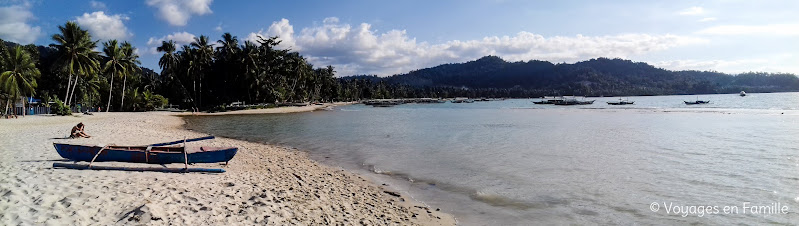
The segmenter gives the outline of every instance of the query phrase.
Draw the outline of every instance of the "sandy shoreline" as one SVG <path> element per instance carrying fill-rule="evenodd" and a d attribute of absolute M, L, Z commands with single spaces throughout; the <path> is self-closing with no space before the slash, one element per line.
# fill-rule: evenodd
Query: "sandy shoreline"
<path fill-rule="evenodd" d="M 373 184 L 360 176 L 337 168 L 322 165 L 309 159 L 305 153 L 293 149 L 223 138 L 192 143 L 189 146 L 237 146 L 241 150 L 228 166 L 217 164 L 196 164 L 191 167 L 224 168 L 228 172 L 221 174 L 185 174 L 148 172 L 100 171 L 53 169 L 51 164 L 62 160 L 52 146 L 52 142 L 95 145 L 100 144 L 139 145 L 206 135 L 182 129 L 183 121 L 173 113 L 159 112 L 141 113 L 97 113 L 92 116 L 29 116 L 18 119 L 0 120 L 0 216 L 0 225 L 32 224 L 81 225 L 93 224 L 202 225 L 234 224 L 239 225 L 265 224 L 274 225 L 340 224 L 395 225 L 451 225 L 456 223 L 451 216 L 413 201 L 405 193 L 388 191 L 386 187 Z M 71 126 L 84 121 L 91 139 L 58 139 L 66 136 Z M 109 166 L 140 165 L 144 164 L 110 163 L 98 163 Z M 166 167 L 182 168 L 182 164 L 171 164 Z M 153 167 L 161 165 L 143 165 Z"/>
<path fill-rule="evenodd" d="M 329 107 L 333 107 L 337 106 L 348 105 L 356 102 L 336 102 L 334 103 L 325 103 L 321 105 L 310 105 L 298 107 L 280 107 L 276 108 L 254 109 L 241 110 L 221 112 L 209 113 L 202 112 L 196 113 L 188 112 L 176 113 L 176 115 L 236 115 L 261 114 L 289 113 L 307 112 L 324 109 Z"/>

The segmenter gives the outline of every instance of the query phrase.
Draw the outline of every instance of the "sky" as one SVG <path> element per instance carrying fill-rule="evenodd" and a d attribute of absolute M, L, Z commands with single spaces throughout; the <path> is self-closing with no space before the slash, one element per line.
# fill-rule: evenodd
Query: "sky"
<path fill-rule="evenodd" d="M 357 0 L 260 1 L 168 0 L 73 0 L 0 0 L 0 38 L 18 43 L 44 45 L 53 43 L 51 36 L 68 21 L 74 21 L 92 34 L 93 39 L 103 42 L 112 39 L 131 42 L 137 49 L 143 66 L 159 71 L 157 63 L 161 55 L 154 49 L 164 40 L 173 40 L 182 45 L 190 43 L 195 36 L 205 35 L 215 42 L 226 32 L 238 37 L 242 45 L 245 40 L 255 41 L 260 37 L 277 36 L 283 41 L 279 47 L 298 51 L 317 67 L 334 65 L 338 76 L 369 74 L 388 76 L 447 63 L 467 62 L 488 55 L 498 56 L 508 61 L 546 60 L 555 63 L 572 63 L 600 57 L 628 59 L 671 70 L 709 70 L 735 74 L 752 71 L 799 74 L 799 12 L 799 0 L 760 0 L 649 1 L 633 0 L 603 1 L 581 0 L 546 1 L 522 0 L 413 0 L 391 1 Z"/>

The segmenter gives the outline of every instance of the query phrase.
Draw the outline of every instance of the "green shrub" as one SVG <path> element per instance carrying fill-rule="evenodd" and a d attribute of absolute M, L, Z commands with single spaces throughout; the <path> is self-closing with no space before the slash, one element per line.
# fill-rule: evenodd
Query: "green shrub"
<path fill-rule="evenodd" d="M 57 99 L 55 99 L 54 104 L 50 106 L 50 113 L 53 114 L 64 116 L 67 115 L 71 115 L 72 113 L 69 107 L 67 106 L 61 101 Z"/>
<path fill-rule="evenodd" d="M 155 94 L 151 94 L 153 93 L 149 91 L 145 91 L 143 98 L 144 106 L 144 110 L 148 111 L 152 111 L 158 108 L 163 108 L 163 107 L 168 105 L 168 99 L 167 99 L 161 95 Z"/>

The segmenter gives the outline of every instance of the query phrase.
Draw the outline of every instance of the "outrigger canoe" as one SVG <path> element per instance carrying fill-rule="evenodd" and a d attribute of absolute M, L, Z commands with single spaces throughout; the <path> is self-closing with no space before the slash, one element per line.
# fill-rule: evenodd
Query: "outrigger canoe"
<path fill-rule="evenodd" d="M 148 146 L 109 146 L 103 147 L 54 143 L 55 148 L 61 157 L 75 161 L 83 161 L 90 162 L 96 157 L 95 162 L 109 161 L 139 163 L 159 164 L 180 163 L 206 163 L 227 162 L 233 158 L 239 149 L 235 147 L 174 147 Z M 97 152 L 103 149 L 102 153 L 97 156 Z"/>

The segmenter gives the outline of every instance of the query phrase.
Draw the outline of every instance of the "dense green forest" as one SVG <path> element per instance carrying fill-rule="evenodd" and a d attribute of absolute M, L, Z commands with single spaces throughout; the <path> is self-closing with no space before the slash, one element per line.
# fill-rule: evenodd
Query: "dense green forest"
<path fill-rule="evenodd" d="M 139 57 L 130 43 L 111 40 L 102 43 L 92 39 L 90 34 L 73 22 L 69 22 L 59 28 L 61 33 L 52 35 L 51 39 L 54 43 L 48 46 L 22 45 L 0 40 L 0 72 L 4 72 L 0 78 L 0 99 L 4 109 L 3 114 L 14 114 L 8 109 L 24 97 L 35 97 L 41 99 L 42 105 L 51 105 L 53 113 L 65 114 L 69 112 L 69 105 L 77 111 L 77 107 L 117 111 L 138 111 L 151 110 L 166 105 L 169 101 L 164 97 L 155 93 L 153 88 L 160 76 L 151 70 L 139 66 Z M 94 50 L 99 48 L 103 53 Z M 48 104 L 53 101 L 56 105 Z M 28 104 L 26 99 L 23 103 Z"/>
<path fill-rule="evenodd" d="M 601 58 L 570 64 L 555 64 L 545 61 L 507 62 L 496 56 L 488 56 L 465 63 L 447 64 L 383 78 L 371 76 L 353 76 L 343 79 L 367 80 L 373 83 L 385 83 L 395 88 L 397 93 L 405 93 L 414 89 L 413 95 L 426 95 L 439 94 L 446 97 L 456 96 L 473 97 L 536 97 L 548 95 L 615 96 L 736 93 L 741 91 L 752 92 L 776 92 L 799 91 L 799 78 L 792 74 L 750 73 L 731 75 L 717 72 L 699 71 L 671 71 L 662 69 L 643 63 L 626 60 Z"/>
<path fill-rule="evenodd" d="M 4 115 L 15 101 L 30 96 L 42 99 L 44 104 L 55 103 L 55 113 L 67 113 L 69 108 L 81 107 L 109 111 L 138 111 L 151 110 L 173 104 L 185 109 L 217 110 L 233 102 L 242 102 L 263 107 L 274 106 L 278 103 L 348 101 L 364 99 L 434 97 L 505 97 L 516 98 L 554 95 L 614 96 L 684 94 L 711 94 L 715 93 L 799 91 L 799 78 L 792 74 L 746 73 L 735 75 L 704 71 L 669 71 L 643 63 L 626 60 L 601 58 L 570 64 L 555 64 L 545 61 L 507 62 L 497 56 L 488 56 L 469 62 L 442 65 L 387 77 L 364 75 L 336 78 L 334 66 L 315 67 L 297 51 L 275 48 L 281 41 L 276 37 L 261 38 L 254 42 L 248 41 L 240 42 L 236 36 L 225 33 L 215 42 L 206 36 L 198 36 L 188 45 L 179 46 L 171 40 L 162 42 L 156 50 L 162 54 L 159 60 L 160 74 L 141 66 L 134 47 L 127 42 L 93 40 L 90 33 L 73 22 L 59 26 L 60 33 L 52 35 L 50 46 L 21 45 L 0 40 L 0 93 L 0 103 L 5 106 Z"/>

